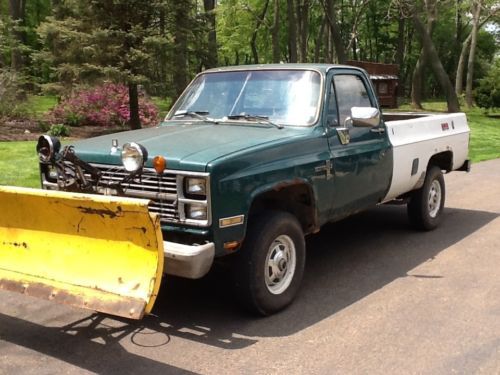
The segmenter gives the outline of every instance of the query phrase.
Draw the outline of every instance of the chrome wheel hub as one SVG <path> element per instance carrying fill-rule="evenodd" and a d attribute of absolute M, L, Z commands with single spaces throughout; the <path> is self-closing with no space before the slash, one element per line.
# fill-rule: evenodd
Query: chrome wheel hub
<path fill-rule="evenodd" d="M 434 219 L 437 215 L 440 209 L 441 203 L 441 186 L 439 182 L 440 181 L 434 180 L 431 185 L 430 190 L 429 188 L 428 202 L 428 206 L 429 216 Z"/>
<path fill-rule="evenodd" d="M 291 238 L 286 235 L 281 235 L 274 240 L 270 246 L 267 254 L 265 268 L 265 279 L 266 285 L 270 293 L 275 294 L 281 294 L 290 286 L 295 272 L 296 262 L 296 251 L 295 246 Z"/>

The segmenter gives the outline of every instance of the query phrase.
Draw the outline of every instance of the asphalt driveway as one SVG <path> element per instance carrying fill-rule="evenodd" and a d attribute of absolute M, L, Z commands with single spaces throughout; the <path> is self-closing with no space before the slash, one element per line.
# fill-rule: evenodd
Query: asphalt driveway
<path fill-rule="evenodd" d="M 0 291 L 0 374 L 76 374 L 85 373 L 118 374 L 196 373 L 211 374 L 373 374 L 430 373 L 434 374 L 471 373 L 499 374 L 500 367 L 500 159 L 474 164 L 471 174 L 455 173 L 446 176 L 447 198 L 444 225 L 432 232 L 415 232 L 409 227 L 404 206 L 383 206 L 328 226 L 307 240 L 308 256 L 304 283 L 297 301 L 284 312 L 268 318 L 255 318 L 241 311 L 234 302 L 226 273 L 221 269 L 198 281 L 168 278 L 164 284 L 153 315 L 139 322 L 133 322 Z"/>

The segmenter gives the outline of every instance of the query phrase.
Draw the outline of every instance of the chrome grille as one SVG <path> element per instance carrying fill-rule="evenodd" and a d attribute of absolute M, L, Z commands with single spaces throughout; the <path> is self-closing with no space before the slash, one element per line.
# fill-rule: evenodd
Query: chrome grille
<path fill-rule="evenodd" d="M 159 214 L 161 223 L 171 223 L 180 221 L 178 206 L 177 179 L 177 175 L 173 173 L 166 173 L 160 176 L 152 169 L 145 168 L 142 173 L 141 177 L 127 183 L 122 183 L 121 185 L 126 196 L 141 198 L 150 199 L 149 209 L 151 212 Z M 92 165 L 101 171 L 101 177 L 96 186 L 103 188 L 112 182 L 118 182 L 130 174 L 122 167 L 105 165 Z M 85 174 L 85 177 L 92 180 L 89 174 Z"/>

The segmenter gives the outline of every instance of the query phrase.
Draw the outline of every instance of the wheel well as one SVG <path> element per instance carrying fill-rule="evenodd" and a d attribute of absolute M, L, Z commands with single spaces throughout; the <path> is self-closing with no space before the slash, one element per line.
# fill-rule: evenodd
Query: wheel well
<path fill-rule="evenodd" d="M 316 213 L 316 205 L 313 192 L 306 184 L 301 183 L 288 186 L 278 186 L 257 196 L 253 201 L 250 209 L 249 216 L 255 215 L 267 210 L 279 210 L 288 212 L 295 216 L 301 225 L 304 233 L 305 234 L 313 233 L 319 229 Z"/>
<path fill-rule="evenodd" d="M 446 151 L 433 155 L 429 161 L 428 165 L 428 169 L 432 166 L 437 166 L 443 170 L 447 171 L 448 172 L 452 170 L 453 164 L 453 155 L 451 151 Z"/>

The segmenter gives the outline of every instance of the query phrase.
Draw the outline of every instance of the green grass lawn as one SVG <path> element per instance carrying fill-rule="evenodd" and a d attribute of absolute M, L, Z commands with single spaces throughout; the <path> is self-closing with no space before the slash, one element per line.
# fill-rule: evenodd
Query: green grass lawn
<path fill-rule="evenodd" d="M 40 187 L 39 172 L 36 151 L 35 152 L 36 142 L 33 141 L 29 142 L 0 142 L 0 185 L 9 185 L 31 187 Z M 53 96 L 32 96 L 28 98 L 27 106 L 30 114 L 33 114 L 35 118 L 40 118 L 57 104 L 57 97 Z M 157 97 L 153 97 L 152 99 L 159 109 L 161 120 L 165 117 L 171 104 L 165 99 Z"/>
<path fill-rule="evenodd" d="M 466 113 L 471 132 L 471 140 L 469 152 L 469 156 L 473 162 L 483 161 L 498 158 L 500 158 L 500 113 L 495 116 L 486 116 L 481 109 L 477 108 L 466 110 L 463 105 L 462 110 Z M 446 102 L 441 101 L 423 102 L 424 111 L 431 112 L 446 112 Z M 413 111 L 407 103 L 399 107 L 398 110 Z"/>
<path fill-rule="evenodd" d="M 45 95 L 43 96 L 32 96 L 28 98 L 27 108 L 28 106 L 31 112 L 36 116 L 34 117 L 40 118 L 42 115 L 50 110 L 57 104 L 58 100 L 56 96 Z M 166 115 L 171 106 L 171 100 L 159 97 L 151 97 L 151 99 L 158 108 L 159 112 L 159 118 L 163 119 Z"/>
<path fill-rule="evenodd" d="M 159 113 L 159 120 L 163 120 L 167 114 L 172 104 L 170 99 L 167 99 L 159 97 L 151 97 L 151 99 L 156 106 L 158 107 Z"/>
<path fill-rule="evenodd" d="M 498 158 L 500 158 L 500 117 L 487 117 L 475 111 L 471 111 L 467 113 L 468 122 L 471 129 L 471 143 L 469 155 L 473 162 L 488 160 Z"/>
<path fill-rule="evenodd" d="M 28 105 L 36 118 L 40 118 L 45 113 L 52 109 L 57 103 L 57 97 L 48 95 L 40 96 L 30 96 L 28 99 Z"/>
<path fill-rule="evenodd" d="M 0 142 L 0 185 L 10 185 L 30 187 L 40 187 L 39 172 L 35 148 L 37 142 L 31 141 L 29 142 Z"/>
<path fill-rule="evenodd" d="M 0 142 L 0 185 L 12 185 L 32 187 L 39 187 L 39 182 L 37 158 L 35 150 L 35 142 Z M 500 117 L 487 117 L 479 109 L 474 109 L 467 112 L 468 119 L 471 130 L 470 158 L 475 162 L 493 159 L 500 158 Z M 45 97 L 33 97 L 34 109 L 36 113 L 43 113 L 55 103 L 55 98 Z M 423 105 L 427 111 L 445 111 L 445 103 L 441 102 L 434 102 Z M 168 107 L 168 103 L 161 99 L 155 98 L 156 104 L 161 104 L 160 111 L 164 115 Z M 399 109 L 406 110 L 410 109 L 403 106 Z"/>

